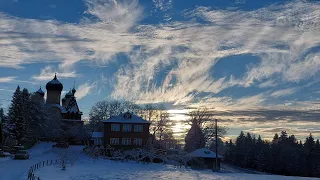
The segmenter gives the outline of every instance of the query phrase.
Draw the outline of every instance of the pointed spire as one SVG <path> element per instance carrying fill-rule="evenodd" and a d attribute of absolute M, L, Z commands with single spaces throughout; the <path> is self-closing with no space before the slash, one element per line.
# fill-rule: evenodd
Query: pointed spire
<path fill-rule="evenodd" d="M 56 74 L 55 72 L 54 80 L 56 80 L 57 79 Z"/>
<path fill-rule="evenodd" d="M 72 90 L 73 96 L 74 96 L 76 92 L 75 86 L 75 82 L 74 80 L 74 85 Z"/>

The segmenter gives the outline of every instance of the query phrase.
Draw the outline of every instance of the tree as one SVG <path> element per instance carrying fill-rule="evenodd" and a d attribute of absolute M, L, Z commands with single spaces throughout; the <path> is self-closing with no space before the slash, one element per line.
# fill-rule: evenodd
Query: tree
<path fill-rule="evenodd" d="M 104 100 L 98 102 L 92 107 L 90 112 L 89 115 L 89 120 L 90 126 L 89 128 L 91 132 L 98 131 L 102 131 L 103 125 L 103 120 L 107 119 L 113 116 L 116 116 L 122 113 L 128 112 L 137 113 L 139 107 L 135 104 L 131 102 L 127 101 L 122 101 L 116 100 L 110 101 Z"/>
<path fill-rule="evenodd" d="M 3 132 L 2 132 L 4 117 L 4 112 L 2 108 L 0 108 L 0 143 L 2 146 L 3 138 Z"/>
<path fill-rule="evenodd" d="M 220 137 L 219 139 L 218 137 L 218 154 L 223 155 L 225 154 L 226 150 L 226 146 Z M 214 152 L 216 151 L 215 146 L 216 148 L 216 142 L 215 140 L 213 141 L 208 142 L 210 143 L 209 146 L 209 150 L 213 151 Z"/>
<path fill-rule="evenodd" d="M 191 126 L 191 127 L 187 134 L 185 138 L 185 151 L 190 152 L 191 152 L 197 149 L 205 147 L 206 142 L 204 133 L 203 132 L 198 122 L 199 121 L 193 120 Z"/>
<path fill-rule="evenodd" d="M 15 91 L 12 98 L 11 104 L 9 108 L 8 117 L 8 121 L 7 121 L 5 126 L 8 133 L 8 138 L 10 138 L 12 140 L 18 140 L 18 142 L 21 138 L 21 134 L 19 132 L 19 128 L 22 128 L 21 125 L 20 125 L 23 120 L 22 113 L 21 115 L 22 107 L 22 94 L 20 90 L 20 87 L 18 86 Z"/>
<path fill-rule="evenodd" d="M 17 123 L 16 126 L 18 133 L 19 131 L 19 135 L 17 138 L 18 141 L 22 144 L 26 142 L 27 126 L 27 122 L 31 121 L 32 117 L 31 119 L 30 108 L 30 95 L 27 89 L 25 88 L 24 88 L 21 95 L 21 109 L 20 113 L 22 117 Z"/>
<path fill-rule="evenodd" d="M 0 108 L 0 122 L 3 122 L 5 117 L 3 108 Z"/>
<path fill-rule="evenodd" d="M 189 113 L 190 120 L 189 125 L 190 125 L 193 123 L 197 124 L 201 129 L 205 137 L 205 142 L 207 143 L 212 141 L 215 140 L 215 133 L 216 135 L 215 128 L 215 119 L 214 117 L 209 110 L 205 107 L 203 107 Z M 219 126 L 217 128 L 218 132 L 218 136 L 219 138 L 223 137 L 226 133 L 228 128 L 217 125 Z"/>

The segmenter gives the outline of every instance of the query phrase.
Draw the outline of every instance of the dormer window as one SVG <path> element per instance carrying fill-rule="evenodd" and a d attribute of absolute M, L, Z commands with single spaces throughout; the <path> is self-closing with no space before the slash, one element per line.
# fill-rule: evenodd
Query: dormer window
<path fill-rule="evenodd" d="M 124 119 L 131 119 L 132 117 L 133 116 L 129 113 L 125 113 L 124 115 Z"/>

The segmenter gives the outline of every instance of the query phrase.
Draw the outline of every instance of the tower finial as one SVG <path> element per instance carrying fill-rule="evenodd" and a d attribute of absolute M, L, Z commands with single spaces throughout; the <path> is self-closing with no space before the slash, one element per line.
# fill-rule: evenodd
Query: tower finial
<path fill-rule="evenodd" d="M 74 80 L 74 85 L 72 91 L 73 95 L 73 97 L 76 92 L 75 86 L 75 82 Z"/>
<path fill-rule="evenodd" d="M 54 80 L 56 80 L 57 79 L 56 74 L 55 72 Z"/>

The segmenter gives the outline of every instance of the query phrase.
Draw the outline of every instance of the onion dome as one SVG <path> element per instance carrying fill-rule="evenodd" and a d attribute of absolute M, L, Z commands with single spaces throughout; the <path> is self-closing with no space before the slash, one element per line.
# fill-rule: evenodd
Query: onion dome
<path fill-rule="evenodd" d="M 46 84 L 46 89 L 49 90 L 53 90 L 62 91 L 63 87 L 62 83 L 57 79 L 56 74 L 55 73 L 54 79 L 50 81 Z"/>
<path fill-rule="evenodd" d="M 67 94 L 66 92 L 66 97 L 68 97 L 73 96 L 73 92 L 72 94 L 71 89 Z"/>
<path fill-rule="evenodd" d="M 41 88 L 40 86 L 40 89 L 37 91 L 35 92 L 42 96 L 46 95 L 45 94 Z"/>

